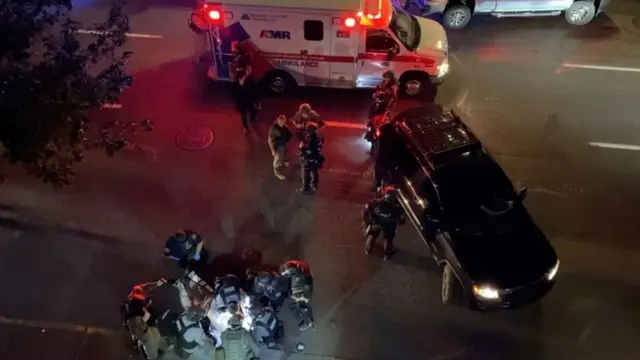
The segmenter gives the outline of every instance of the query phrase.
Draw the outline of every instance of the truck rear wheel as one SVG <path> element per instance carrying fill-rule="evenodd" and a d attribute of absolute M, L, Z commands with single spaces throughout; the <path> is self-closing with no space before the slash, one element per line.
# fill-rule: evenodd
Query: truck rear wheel
<path fill-rule="evenodd" d="M 594 3 L 590 1 L 576 1 L 565 11 L 565 18 L 568 23 L 572 25 L 578 26 L 582 26 L 587 24 L 592 21 L 596 14 L 596 9 Z"/>
<path fill-rule="evenodd" d="M 442 279 L 441 296 L 442 303 L 446 305 L 457 305 L 461 304 L 463 294 L 461 285 L 456 276 L 451 266 L 446 264 L 443 269 Z"/>
<path fill-rule="evenodd" d="M 454 5 L 448 6 L 443 15 L 443 21 L 444 27 L 454 30 L 458 30 L 466 27 L 469 23 L 472 15 L 471 10 L 467 5 L 461 4 L 456 4 Z"/>

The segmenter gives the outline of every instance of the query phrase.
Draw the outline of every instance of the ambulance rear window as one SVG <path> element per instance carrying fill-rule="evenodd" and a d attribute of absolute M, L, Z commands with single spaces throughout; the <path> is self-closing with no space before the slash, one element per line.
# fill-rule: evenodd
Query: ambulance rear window
<path fill-rule="evenodd" d="M 305 40 L 310 41 L 322 41 L 324 37 L 324 27 L 322 21 L 314 20 L 306 20 L 303 25 L 304 31 L 304 36 Z"/>

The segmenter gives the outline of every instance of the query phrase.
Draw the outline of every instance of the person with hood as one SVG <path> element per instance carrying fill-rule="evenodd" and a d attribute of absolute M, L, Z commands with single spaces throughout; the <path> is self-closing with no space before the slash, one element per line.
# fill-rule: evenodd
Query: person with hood
<path fill-rule="evenodd" d="M 316 111 L 312 109 L 310 104 L 304 103 L 299 106 L 298 110 L 291 120 L 296 130 L 296 136 L 299 141 L 303 141 L 306 134 L 307 124 L 311 122 L 316 124 L 317 130 L 322 130 L 326 125 L 325 121 L 321 117 Z"/>
<path fill-rule="evenodd" d="M 248 126 L 250 122 L 254 122 L 257 118 L 257 114 L 260 107 L 259 96 L 259 90 L 257 85 L 250 76 L 251 74 L 251 67 L 250 66 L 243 68 L 238 68 L 234 82 L 232 86 L 232 90 L 236 109 L 239 112 L 244 135 L 248 133 L 249 128 Z"/>
<path fill-rule="evenodd" d="M 222 346 L 225 351 L 225 360 L 251 360 L 259 357 L 260 350 L 259 345 L 257 342 L 247 330 L 242 327 L 243 320 L 241 316 L 237 314 L 230 318 L 228 323 L 229 327 L 221 334 Z"/>

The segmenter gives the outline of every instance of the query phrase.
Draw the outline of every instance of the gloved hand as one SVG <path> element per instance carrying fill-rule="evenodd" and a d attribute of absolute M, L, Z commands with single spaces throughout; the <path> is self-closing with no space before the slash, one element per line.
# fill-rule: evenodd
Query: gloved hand
<path fill-rule="evenodd" d="M 201 257 L 200 255 L 201 254 L 196 252 L 193 256 L 193 258 L 195 261 L 199 261 Z"/>

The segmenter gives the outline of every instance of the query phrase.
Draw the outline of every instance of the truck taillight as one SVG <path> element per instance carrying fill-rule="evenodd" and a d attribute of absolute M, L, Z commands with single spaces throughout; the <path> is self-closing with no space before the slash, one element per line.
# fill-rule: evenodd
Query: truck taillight
<path fill-rule="evenodd" d="M 220 11 L 216 10 L 211 10 L 207 12 L 210 19 L 216 21 L 221 19 L 221 15 Z"/>
<path fill-rule="evenodd" d="M 352 17 L 349 17 L 345 19 L 344 24 L 345 26 L 350 28 L 355 26 L 356 24 L 356 19 Z"/>

